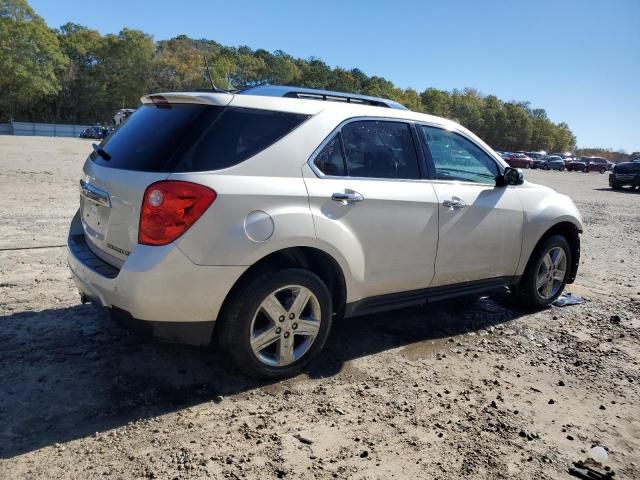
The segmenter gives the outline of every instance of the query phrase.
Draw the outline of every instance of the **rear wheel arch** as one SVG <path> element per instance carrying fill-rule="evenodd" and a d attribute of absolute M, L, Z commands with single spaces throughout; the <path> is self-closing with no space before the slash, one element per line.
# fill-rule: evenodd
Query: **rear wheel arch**
<path fill-rule="evenodd" d="M 317 248 L 302 246 L 282 249 L 271 253 L 257 261 L 241 275 L 227 295 L 219 314 L 223 314 L 225 307 L 233 296 L 254 278 L 268 272 L 274 272 L 288 268 L 302 268 L 310 271 L 317 275 L 326 285 L 331 295 L 333 304 L 333 311 L 338 317 L 343 314 L 346 303 L 347 294 L 345 277 L 342 269 L 337 261 L 329 254 Z"/>

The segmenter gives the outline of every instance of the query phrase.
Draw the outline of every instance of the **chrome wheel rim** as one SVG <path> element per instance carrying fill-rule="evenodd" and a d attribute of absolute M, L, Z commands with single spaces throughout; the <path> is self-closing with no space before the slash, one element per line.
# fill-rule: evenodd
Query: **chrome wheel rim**
<path fill-rule="evenodd" d="M 265 297 L 257 309 L 253 317 L 250 330 L 250 343 L 253 353 L 260 362 L 270 366 L 281 367 L 289 365 L 300 359 L 312 346 L 319 332 L 321 321 L 321 310 L 319 301 L 312 291 L 302 285 L 290 285 L 275 290 Z"/>
<path fill-rule="evenodd" d="M 537 273 L 536 286 L 537 291 L 541 298 L 545 299 L 549 299 L 556 295 L 561 288 L 567 272 L 567 257 L 564 250 L 560 247 L 553 247 L 543 256 L 538 267 Z"/>

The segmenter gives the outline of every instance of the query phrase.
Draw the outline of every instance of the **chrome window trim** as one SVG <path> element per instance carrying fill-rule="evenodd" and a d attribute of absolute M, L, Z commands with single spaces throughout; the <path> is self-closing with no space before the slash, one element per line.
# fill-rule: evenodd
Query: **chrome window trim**
<path fill-rule="evenodd" d="M 364 180 L 404 182 L 423 182 L 427 183 L 432 182 L 450 184 L 479 185 L 484 186 L 495 186 L 495 184 L 474 182 L 468 182 L 457 180 L 447 180 L 426 178 L 412 179 L 401 179 L 370 177 L 338 176 L 326 175 L 318 169 L 314 162 L 316 158 L 323 149 L 345 125 L 358 121 L 381 121 L 397 123 L 404 123 L 408 125 L 422 126 L 422 125 L 441 129 L 451 131 L 461 136 L 470 142 L 483 152 L 489 156 L 496 164 L 500 173 L 504 173 L 504 167 L 500 162 L 496 161 L 495 154 L 488 151 L 459 129 L 438 123 L 421 120 L 381 116 L 358 116 L 345 119 L 334 128 L 312 153 L 307 161 L 309 167 L 317 177 L 322 179 L 359 180 Z M 418 148 L 423 147 L 419 144 Z"/>

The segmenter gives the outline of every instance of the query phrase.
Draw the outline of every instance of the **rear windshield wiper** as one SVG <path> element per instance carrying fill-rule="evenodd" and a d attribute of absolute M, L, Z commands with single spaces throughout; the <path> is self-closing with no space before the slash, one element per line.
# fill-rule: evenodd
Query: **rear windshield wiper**
<path fill-rule="evenodd" d="M 111 155 L 106 152 L 103 148 L 98 145 L 94 143 L 93 142 L 92 146 L 95 152 L 106 161 L 108 161 L 111 159 Z"/>

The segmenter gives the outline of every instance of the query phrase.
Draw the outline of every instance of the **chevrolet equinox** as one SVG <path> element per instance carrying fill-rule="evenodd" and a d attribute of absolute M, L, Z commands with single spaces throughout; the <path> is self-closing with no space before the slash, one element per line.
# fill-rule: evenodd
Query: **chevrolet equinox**
<path fill-rule="evenodd" d="M 380 98 L 292 87 L 262 86 L 238 92 L 181 92 L 143 96 L 142 106 L 95 149 L 86 161 L 80 185 L 80 207 L 72 221 L 68 240 L 69 264 L 82 299 L 107 308 L 111 314 L 159 337 L 198 345 L 215 341 L 240 371 L 257 377 L 274 378 L 296 374 L 322 350 L 333 320 L 508 287 L 523 306 L 538 308 L 551 304 L 577 275 L 582 227 L 580 215 L 570 198 L 524 180 L 521 172 L 511 167 L 477 136 L 453 121 L 410 111 L 398 103 Z"/>

